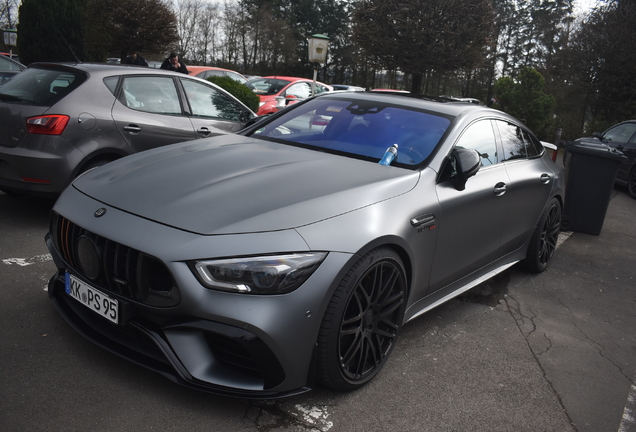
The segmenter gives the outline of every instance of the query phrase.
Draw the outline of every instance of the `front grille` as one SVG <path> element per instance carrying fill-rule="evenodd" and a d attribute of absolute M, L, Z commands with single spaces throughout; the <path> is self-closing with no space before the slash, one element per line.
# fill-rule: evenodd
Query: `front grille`
<path fill-rule="evenodd" d="M 169 307 L 177 305 L 180 300 L 179 290 L 168 268 L 158 259 L 132 248 L 97 235 L 77 225 L 55 212 L 51 212 L 50 231 L 54 243 L 62 258 L 71 269 L 85 278 L 97 287 L 106 291 L 117 294 L 136 302 L 159 307 Z M 81 260 L 78 245 L 80 241 L 90 244 L 97 254 L 96 266 L 88 266 Z"/>

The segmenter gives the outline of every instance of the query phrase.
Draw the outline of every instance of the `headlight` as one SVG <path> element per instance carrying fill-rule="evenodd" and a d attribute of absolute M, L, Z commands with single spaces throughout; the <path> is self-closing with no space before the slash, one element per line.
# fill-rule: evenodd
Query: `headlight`
<path fill-rule="evenodd" d="M 281 255 L 202 261 L 192 263 L 194 273 L 202 284 L 208 288 L 226 291 L 257 294 L 279 294 L 288 293 L 296 289 L 307 280 L 325 258 L 328 253 L 320 252 L 300 253 Z"/>

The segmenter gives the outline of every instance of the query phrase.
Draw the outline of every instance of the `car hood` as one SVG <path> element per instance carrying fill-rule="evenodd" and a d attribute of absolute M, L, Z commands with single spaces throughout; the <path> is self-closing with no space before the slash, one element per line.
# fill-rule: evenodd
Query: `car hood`
<path fill-rule="evenodd" d="M 139 153 L 100 167 L 78 178 L 72 185 L 81 192 L 105 204 L 156 222 L 199 234 L 231 234 L 289 229 L 313 223 L 383 201 L 411 190 L 419 180 L 419 172 L 369 162 L 237 135 L 226 135 L 219 137 L 188 142 Z"/>

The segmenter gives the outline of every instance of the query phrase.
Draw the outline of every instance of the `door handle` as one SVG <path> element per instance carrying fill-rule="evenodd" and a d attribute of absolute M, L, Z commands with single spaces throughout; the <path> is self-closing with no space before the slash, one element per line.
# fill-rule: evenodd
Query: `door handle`
<path fill-rule="evenodd" d="M 507 185 L 505 183 L 501 182 L 500 182 L 496 184 L 493 191 L 496 196 L 501 196 L 505 193 L 507 189 Z"/>
<path fill-rule="evenodd" d="M 202 127 L 198 129 L 197 128 L 197 133 L 205 135 L 208 135 L 212 132 L 206 127 Z"/>
<path fill-rule="evenodd" d="M 541 175 L 540 180 L 542 184 L 546 184 L 550 183 L 551 179 L 551 176 L 548 174 L 545 173 Z"/>
<path fill-rule="evenodd" d="M 127 125 L 129 126 L 124 126 L 124 128 L 123 129 L 128 132 L 134 133 L 138 133 L 141 132 L 141 128 L 136 125 Z"/>

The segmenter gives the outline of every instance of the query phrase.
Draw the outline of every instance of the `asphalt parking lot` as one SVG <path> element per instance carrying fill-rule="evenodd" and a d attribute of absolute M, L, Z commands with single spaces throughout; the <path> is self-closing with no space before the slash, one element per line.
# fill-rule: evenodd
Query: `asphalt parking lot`
<path fill-rule="evenodd" d="M 355 393 L 339 394 L 319 387 L 307 394 L 276 401 L 252 401 L 221 397 L 186 389 L 97 347 L 82 338 L 57 314 L 44 289 L 54 269 L 44 242 L 51 202 L 0 194 L 0 431 L 266 431 L 519 431 L 636 432 L 636 223 L 636 203 L 620 188 L 615 188 L 600 236 L 577 233 L 564 237 L 548 272 L 531 276 L 515 267 L 406 325 L 389 364 L 372 383 Z"/>

